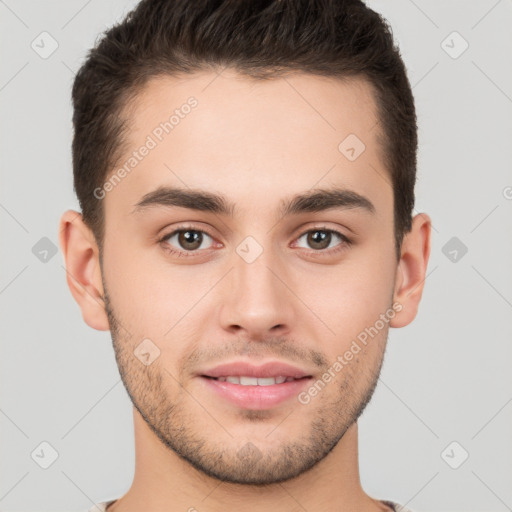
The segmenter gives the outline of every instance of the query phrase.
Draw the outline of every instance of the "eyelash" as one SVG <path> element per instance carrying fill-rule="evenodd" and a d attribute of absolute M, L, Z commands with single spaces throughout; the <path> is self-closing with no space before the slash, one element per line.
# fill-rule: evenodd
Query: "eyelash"
<path fill-rule="evenodd" d="M 346 249 L 352 245 L 352 241 L 340 232 L 326 227 L 327 226 L 316 226 L 302 233 L 297 239 L 297 240 L 311 232 L 320 231 L 327 232 L 336 235 L 341 239 L 341 243 L 334 247 L 335 248 L 317 250 L 311 249 L 308 254 L 315 256 L 334 255 L 341 251 Z M 208 235 L 213 239 L 214 237 L 207 232 L 201 229 L 197 229 L 193 226 L 189 225 L 180 226 L 172 232 L 161 237 L 158 241 L 162 246 L 165 252 L 172 256 L 183 257 L 193 257 L 197 255 L 200 250 L 188 251 L 182 251 L 171 248 L 171 245 L 164 243 L 176 234 L 185 231 L 192 231 L 202 233 Z"/>

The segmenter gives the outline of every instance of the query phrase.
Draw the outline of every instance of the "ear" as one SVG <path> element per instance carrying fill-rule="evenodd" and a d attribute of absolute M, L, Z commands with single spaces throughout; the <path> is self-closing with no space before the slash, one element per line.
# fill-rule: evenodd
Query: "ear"
<path fill-rule="evenodd" d="M 403 327 L 412 322 L 417 313 L 424 286 L 426 271 L 430 254 L 431 219 L 428 215 L 421 213 L 413 217 L 411 231 L 404 236 L 400 260 L 398 264 L 396 276 L 393 303 L 398 302 L 402 307 L 390 321 L 390 327 Z"/>
<path fill-rule="evenodd" d="M 59 227 L 59 243 L 66 263 L 66 277 L 69 288 L 74 298 L 80 307 L 84 321 L 91 327 L 98 330 L 109 330 L 110 328 L 103 298 L 104 293 L 99 260 L 99 251 L 93 234 L 89 227 L 84 223 L 81 215 L 76 211 L 68 210 L 61 217 Z"/>

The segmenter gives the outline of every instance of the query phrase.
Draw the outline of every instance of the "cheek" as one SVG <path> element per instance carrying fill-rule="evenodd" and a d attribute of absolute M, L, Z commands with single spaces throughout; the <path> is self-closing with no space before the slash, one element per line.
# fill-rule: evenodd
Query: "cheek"
<path fill-rule="evenodd" d="M 165 261 L 163 256 L 156 258 L 148 256 L 148 251 L 125 247 L 120 244 L 105 251 L 105 263 L 104 268 L 109 295 L 115 312 L 128 330 L 138 337 L 147 337 L 158 342 L 167 334 L 167 339 L 175 332 L 181 331 L 201 308 L 195 306 L 212 287 L 218 278 L 214 271 L 198 271 L 199 266 L 193 265 L 174 266 Z"/>
<path fill-rule="evenodd" d="M 105 248 L 104 263 L 105 279 L 115 311 L 128 327 L 144 332 L 145 336 L 160 337 L 180 321 L 217 282 L 220 275 L 226 271 L 214 262 L 195 265 L 173 265 L 165 260 L 165 255 L 157 252 L 157 248 L 151 249 L 151 257 L 146 248 L 139 248 L 126 242 L 134 237 L 124 236 L 116 238 L 112 232 L 107 239 L 112 242 Z M 387 245 L 380 239 L 358 248 L 337 265 L 314 265 L 306 262 L 288 267 L 286 279 L 304 303 L 291 299 L 297 308 L 304 308 L 304 304 L 336 334 L 330 337 L 336 344 L 347 343 L 367 327 L 371 326 L 390 306 L 394 272 L 392 250 L 382 251 Z M 323 338 L 325 327 L 321 322 L 316 322 L 319 328 L 309 325 Z M 178 329 L 184 328 L 185 321 Z M 199 306 L 194 312 L 201 311 Z"/>
<path fill-rule="evenodd" d="M 164 299 L 171 301 L 173 295 L 171 290 L 166 294 L 164 292 L 169 283 L 165 283 L 162 278 L 152 265 L 148 264 L 147 257 L 142 252 L 131 246 L 118 241 L 105 247 L 104 262 L 104 277 L 112 305 L 115 313 L 130 331 L 135 334 L 135 326 L 138 331 L 145 330 L 148 325 L 154 325 L 155 317 L 159 315 L 159 310 L 165 308 Z"/>
<path fill-rule="evenodd" d="M 301 287 L 303 300 L 308 306 L 332 331 L 325 339 L 332 339 L 331 348 L 335 351 L 343 350 L 347 346 L 361 333 L 375 325 L 381 314 L 386 314 L 392 304 L 393 278 L 393 269 L 389 261 L 381 261 L 377 258 L 371 261 L 347 262 L 329 270 L 323 269 L 326 273 L 308 277 L 307 282 L 303 282 Z M 319 328 L 325 330 L 323 323 Z"/>

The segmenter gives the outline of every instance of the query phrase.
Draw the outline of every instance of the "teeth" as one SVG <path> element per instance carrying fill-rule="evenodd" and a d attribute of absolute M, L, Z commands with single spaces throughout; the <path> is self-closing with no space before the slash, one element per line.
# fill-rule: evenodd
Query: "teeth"
<path fill-rule="evenodd" d="M 258 380 L 260 379 L 253 377 L 248 377 L 240 376 L 239 381 L 240 384 L 243 385 L 250 385 L 255 386 L 253 385 L 258 385 Z"/>
<path fill-rule="evenodd" d="M 221 381 L 225 381 L 236 384 L 245 385 L 253 385 L 266 386 L 271 385 L 297 380 L 292 377 L 279 376 L 275 378 L 271 377 L 265 378 L 260 378 L 245 376 L 229 376 L 225 377 L 218 377 L 217 380 Z"/>

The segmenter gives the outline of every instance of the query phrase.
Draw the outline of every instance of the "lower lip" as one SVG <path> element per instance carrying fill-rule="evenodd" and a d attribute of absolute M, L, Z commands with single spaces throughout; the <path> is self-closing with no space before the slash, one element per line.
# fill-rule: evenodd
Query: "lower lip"
<path fill-rule="evenodd" d="M 249 386 L 216 380 L 208 377 L 200 376 L 203 382 L 212 390 L 238 407 L 247 409 L 262 410 L 270 408 L 298 395 L 304 387 L 308 385 L 312 378 L 310 377 L 283 383 L 264 386 L 251 385 Z"/>

